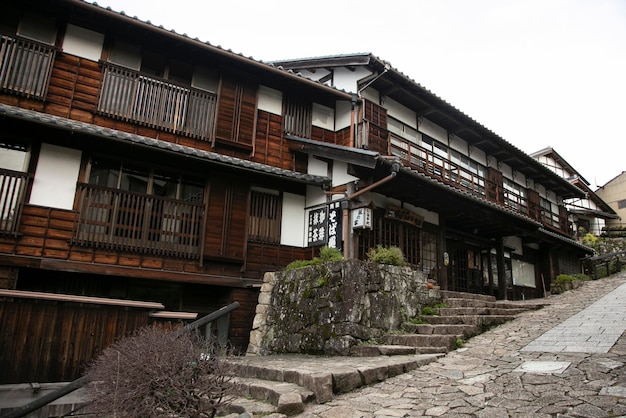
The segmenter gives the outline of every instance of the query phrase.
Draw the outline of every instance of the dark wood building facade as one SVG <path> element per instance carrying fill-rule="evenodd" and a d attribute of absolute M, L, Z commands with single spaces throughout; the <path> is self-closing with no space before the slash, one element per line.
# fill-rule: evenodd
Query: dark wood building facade
<path fill-rule="evenodd" d="M 533 269 L 526 277 L 550 279 L 561 271 L 572 269 L 587 249 L 568 239 L 566 213 L 561 211 L 560 198 L 579 192 L 514 147 L 370 56 L 367 63 L 326 62 L 325 69 L 363 65 L 370 73 L 350 89 L 339 89 L 316 76 L 306 77 L 277 65 L 263 63 L 80 0 L 26 1 L 5 6 L 0 21 L 0 321 L 0 383 L 67 380 L 77 377 L 85 363 L 118 337 L 146 324 L 163 320 L 174 321 L 204 314 L 237 300 L 242 306 L 230 314 L 227 338 L 237 349 L 246 349 L 263 273 L 282 268 L 293 260 L 312 258 L 324 244 L 341 248 L 346 256 L 363 258 L 368 249 L 377 245 L 399 245 L 412 265 L 433 275 L 442 287 L 519 298 L 515 285 L 507 288 L 506 274 L 516 265 Z M 421 143 L 411 139 L 411 123 L 398 124 L 397 110 L 405 107 L 414 112 Z M 507 180 L 502 164 L 526 179 L 526 187 Z M 452 135 L 465 145 L 464 153 L 449 144 Z M 534 281 L 525 297 L 542 296 Z M 492 159 L 479 167 L 471 155 Z M 401 106 L 385 107 L 383 97 Z M 523 249 L 521 257 L 505 256 Z M 446 150 L 438 132 L 445 132 Z"/>

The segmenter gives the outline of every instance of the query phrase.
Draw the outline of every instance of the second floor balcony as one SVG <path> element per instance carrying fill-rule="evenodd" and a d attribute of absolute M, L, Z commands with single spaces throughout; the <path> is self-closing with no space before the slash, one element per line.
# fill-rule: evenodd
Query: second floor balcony
<path fill-rule="evenodd" d="M 211 138 L 214 123 L 216 107 L 216 95 L 210 92 L 197 89 L 147 75 L 133 70 L 104 62 L 103 67 L 100 93 L 97 107 L 97 111 L 117 119 L 134 122 L 147 126 L 175 133 L 179 133 L 203 140 L 207 140 Z"/>
<path fill-rule="evenodd" d="M 0 169 L 0 234 L 9 235 L 15 235 L 18 231 L 21 210 L 24 203 L 26 188 L 27 186 L 28 174 L 20 172 L 4 169 Z"/>
<path fill-rule="evenodd" d="M 56 50 L 52 46 L 23 38 L 3 35 L 0 38 L 0 90 L 6 91 L 29 98 L 44 99 L 46 95 Z"/>
<path fill-rule="evenodd" d="M 381 148 L 380 135 L 378 138 L 379 152 L 397 157 L 412 169 L 427 175 L 453 187 L 483 198 L 543 223 L 546 227 L 567 234 L 567 218 L 562 215 L 558 206 L 554 204 L 542 204 L 538 195 L 532 200 L 527 195 L 527 190 L 520 186 L 512 187 L 506 187 L 500 174 L 494 178 L 487 174 L 488 169 L 478 167 L 460 157 L 453 159 L 443 155 L 444 153 L 422 147 L 413 141 L 391 132 L 387 131 L 387 149 Z M 366 133 L 369 129 L 362 129 Z"/>
<path fill-rule="evenodd" d="M 79 213 L 76 219 L 72 240 L 75 244 L 117 250 L 139 252 L 163 256 L 200 259 L 204 237 L 204 203 L 191 202 L 79 183 L 77 192 L 79 197 Z"/>

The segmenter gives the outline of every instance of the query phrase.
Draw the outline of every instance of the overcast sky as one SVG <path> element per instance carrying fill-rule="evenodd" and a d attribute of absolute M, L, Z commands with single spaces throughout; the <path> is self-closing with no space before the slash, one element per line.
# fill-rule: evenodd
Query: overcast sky
<path fill-rule="evenodd" d="M 365 52 L 372 53 L 526 153 L 552 147 L 595 187 L 604 185 L 626 169 L 626 0 L 321 0 L 313 1 L 247 0 L 210 1 L 204 0 L 99 0 L 98 4 L 202 40 L 262 61 Z"/>

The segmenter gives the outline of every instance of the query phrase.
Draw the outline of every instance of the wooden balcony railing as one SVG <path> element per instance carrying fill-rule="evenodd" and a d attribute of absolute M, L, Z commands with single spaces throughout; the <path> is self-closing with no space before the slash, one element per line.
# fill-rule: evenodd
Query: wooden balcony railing
<path fill-rule="evenodd" d="M 196 138 L 206 140 L 210 138 L 214 122 L 216 106 L 216 94 L 196 89 L 145 75 L 136 71 L 105 62 L 103 70 L 101 90 L 98 103 L 98 112 L 117 118 L 176 133 L 181 133 Z"/>
<path fill-rule="evenodd" d="M 1 35 L 0 40 L 0 90 L 9 91 L 25 97 L 41 99 L 45 98 L 56 51 L 54 47 L 23 38 Z"/>
<path fill-rule="evenodd" d="M 3 169 L 0 169 L 0 234 L 17 234 L 21 212 L 24 201 L 28 176 L 26 173 Z"/>
<path fill-rule="evenodd" d="M 200 259 L 204 235 L 204 204 L 183 201 L 79 183 L 78 187 L 79 203 L 79 213 L 76 220 L 72 240 L 75 244 L 102 248 L 147 253 L 156 255 L 196 259 Z"/>
<path fill-rule="evenodd" d="M 390 132 L 389 137 L 389 153 L 400 158 L 409 164 L 411 168 L 436 178 L 444 182 L 461 188 L 481 196 L 485 196 L 485 187 L 486 181 L 484 177 L 462 167 L 460 165 L 438 155 Z"/>

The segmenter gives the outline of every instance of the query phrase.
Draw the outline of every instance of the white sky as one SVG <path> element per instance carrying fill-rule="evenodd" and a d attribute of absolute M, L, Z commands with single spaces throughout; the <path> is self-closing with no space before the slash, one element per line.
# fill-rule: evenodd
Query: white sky
<path fill-rule="evenodd" d="M 372 53 L 523 151 L 529 153 L 551 146 L 595 187 L 603 185 L 626 170 L 626 23 L 626 0 L 319 0 L 315 1 L 247 0 L 208 1 L 204 0 L 99 0 L 98 4 L 202 40 L 262 61 L 366 52 Z"/>

